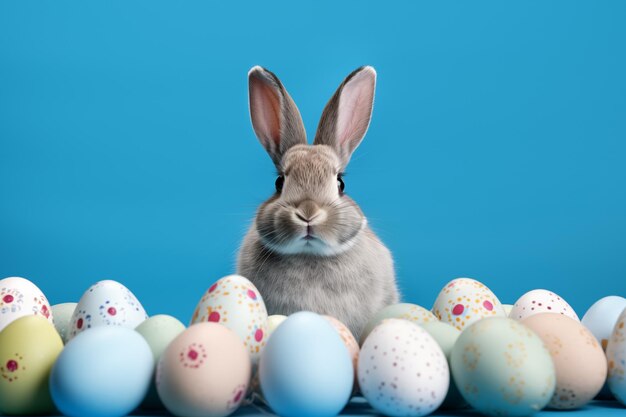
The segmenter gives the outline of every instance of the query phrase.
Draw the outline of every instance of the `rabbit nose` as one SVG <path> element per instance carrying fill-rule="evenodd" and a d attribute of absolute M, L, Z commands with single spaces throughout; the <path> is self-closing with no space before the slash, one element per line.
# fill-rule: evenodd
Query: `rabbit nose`
<path fill-rule="evenodd" d="M 295 214 L 298 218 L 304 222 L 309 223 L 318 217 L 321 213 L 320 209 L 312 200 L 308 200 L 299 204 L 296 209 Z"/>

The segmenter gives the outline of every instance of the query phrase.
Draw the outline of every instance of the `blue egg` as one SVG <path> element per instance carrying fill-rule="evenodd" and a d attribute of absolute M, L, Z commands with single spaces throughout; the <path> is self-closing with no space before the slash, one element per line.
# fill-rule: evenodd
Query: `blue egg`
<path fill-rule="evenodd" d="M 349 353 L 338 333 L 329 322 L 319 315 L 309 312 L 299 312 L 290 316 L 272 333 L 262 354 L 260 362 L 260 381 L 263 394 L 272 409 L 280 416 L 316 417 L 335 416 L 343 409 L 349 400 L 352 391 L 354 371 Z"/>
<path fill-rule="evenodd" d="M 50 389 L 52 398 L 56 406 L 64 415 L 71 416 L 113 417 L 126 415 L 133 411 L 142 401 L 150 385 L 154 362 L 149 345 L 141 335 L 132 329 L 113 326 L 103 326 L 93 328 L 79 334 L 67 344 L 59 356 L 51 372 L 50 379 Z"/>

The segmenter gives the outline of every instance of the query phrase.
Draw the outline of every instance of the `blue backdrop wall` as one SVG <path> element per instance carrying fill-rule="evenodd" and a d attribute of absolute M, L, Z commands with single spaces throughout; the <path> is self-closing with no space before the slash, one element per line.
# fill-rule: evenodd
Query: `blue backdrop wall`
<path fill-rule="evenodd" d="M 0 276 L 22 275 L 37 283 L 53 303 L 76 301 L 90 284 L 104 278 L 119 280 L 135 292 L 150 314 L 170 313 L 187 322 L 198 299 L 214 280 L 233 271 L 238 245 L 258 204 L 273 192 L 274 168 L 251 130 L 247 106 L 247 70 L 257 63 L 277 72 L 300 108 L 311 136 L 322 108 L 345 75 L 362 64 L 374 65 L 379 73 L 375 110 L 370 130 L 350 166 L 345 189 L 359 202 L 374 228 L 393 251 L 404 299 L 430 308 L 441 286 L 457 276 L 470 276 L 487 283 L 503 302 L 511 303 L 528 289 L 549 288 L 564 296 L 580 314 L 598 297 L 615 293 L 626 297 L 626 68 L 625 2 L 412 2 L 391 7 L 369 2 L 115 2 L 0 2 Z"/>

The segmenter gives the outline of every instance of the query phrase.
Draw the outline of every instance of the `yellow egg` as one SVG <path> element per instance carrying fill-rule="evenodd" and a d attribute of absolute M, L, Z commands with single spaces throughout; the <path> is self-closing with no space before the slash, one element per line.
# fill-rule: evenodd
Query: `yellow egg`
<path fill-rule="evenodd" d="M 63 348 L 63 343 L 55 328 L 45 317 L 30 315 L 18 319 L 12 322 L 0 332 L 0 414 L 30 414 L 34 415 L 53 412 L 55 409 L 49 393 L 48 382 L 51 369 L 57 357 Z"/>

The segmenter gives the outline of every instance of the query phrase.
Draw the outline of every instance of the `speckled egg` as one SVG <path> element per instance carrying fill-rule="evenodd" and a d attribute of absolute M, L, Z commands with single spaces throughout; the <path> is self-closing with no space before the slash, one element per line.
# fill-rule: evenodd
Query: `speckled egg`
<path fill-rule="evenodd" d="M 447 284 L 440 292 L 433 306 L 432 311 L 437 318 L 442 321 L 450 324 L 460 330 L 481 319 L 489 317 L 506 317 L 505 312 L 500 302 L 490 289 L 480 282 L 470 278 L 457 278 Z"/>
<path fill-rule="evenodd" d="M 192 325 L 173 340 L 161 356 L 157 369 L 156 383 L 159 396 L 168 410 L 176 416 L 195 417 L 211 416 L 216 417 L 226 416 L 234 412 L 241 403 L 246 393 L 251 375 L 251 363 L 248 351 L 237 334 L 226 327 L 215 323 L 204 322 Z"/>
<path fill-rule="evenodd" d="M 77 303 L 63 303 L 61 304 L 57 304 L 51 307 L 52 315 L 53 319 L 53 323 L 63 342 L 66 343 L 67 341 L 71 326 L 71 319 L 77 305 Z"/>
<path fill-rule="evenodd" d="M 518 299 L 510 313 L 509 317 L 516 320 L 522 320 L 533 315 L 543 313 L 554 313 L 564 315 L 578 321 L 580 320 L 577 315 L 570 305 L 562 298 L 558 295 L 550 291 L 542 289 L 537 289 L 528 292 Z"/>
<path fill-rule="evenodd" d="M 550 354 L 539 337 L 527 327 L 509 318 L 495 317 L 475 322 L 464 330 L 453 347 L 450 359 L 452 375 L 462 395 L 469 404 L 480 412 L 492 416 L 527 416 L 544 408 L 552 397 L 555 387 L 555 370 Z"/>
<path fill-rule="evenodd" d="M 607 382 L 610 390 L 616 398 L 621 404 L 626 405 L 626 310 L 622 311 L 615 325 L 607 346 L 606 354 L 608 362 L 608 377 Z"/>
<path fill-rule="evenodd" d="M 359 352 L 359 345 L 347 326 L 337 319 L 333 317 L 325 315 L 324 318 L 329 321 L 331 325 L 332 325 L 339 334 L 350 355 L 354 369 L 355 379 L 356 377 L 357 367 Z"/>
<path fill-rule="evenodd" d="M 47 299 L 40 289 L 30 281 L 24 278 L 18 277 L 10 277 L 0 280 L 0 331 L 10 323 L 18 318 L 29 315 L 38 315 L 42 316 L 52 323 L 51 307 Z"/>
<path fill-rule="evenodd" d="M 419 325 L 403 319 L 387 319 L 373 329 L 362 346 L 358 364 L 358 380 L 362 394 L 377 411 L 389 416 L 423 416 L 431 413 L 441 405 L 448 391 L 450 374 L 446 357 L 433 337 Z"/>
<path fill-rule="evenodd" d="M 268 317 L 267 322 L 268 338 L 278 326 L 287 319 L 287 316 L 281 315 L 272 315 Z"/>
<path fill-rule="evenodd" d="M 556 372 L 556 388 L 549 404 L 550 407 L 558 409 L 572 409 L 581 407 L 593 399 L 600 391 L 605 381 L 607 374 L 607 361 L 601 346 L 591 332 L 578 321 L 562 314 L 546 313 L 540 313 L 528 317 L 520 322 L 528 327 L 542 339 L 552 356 Z"/>
<path fill-rule="evenodd" d="M 436 341 L 442 350 L 449 364 L 451 351 L 461 333 L 459 330 L 449 324 L 438 321 L 433 322 L 424 323 L 419 325 L 426 330 Z M 450 409 L 464 407 L 466 403 L 460 393 L 453 380 L 451 378 L 447 394 L 441 406 L 443 408 Z"/>
<path fill-rule="evenodd" d="M 130 290 L 120 283 L 112 280 L 102 280 L 93 285 L 83 294 L 76 307 L 71 319 L 71 326 L 69 330 L 68 341 L 80 333 L 93 327 L 102 326 L 120 326 L 126 328 L 133 329 L 147 318 L 147 314 L 141 304 Z"/>
<path fill-rule="evenodd" d="M 0 414 L 13 415 L 18 414 L 25 415 L 34 415 L 45 414 L 55 411 L 49 391 L 48 378 L 53 365 L 63 348 L 63 344 L 53 325 L 45 318 L 39 315 L 29 315 L 18 318 L 5 327 L 0 333 Z"/>
<path fill-rule="evenodd" d="M 152 352 L 155 368 L 161 356 L 169 344 L 181 333 L 185 330 L 184 324 L 174 317 L 167 315 L 155 315 L 140 323 L 135 330 L 146 340 Z M 141 405 L 145 408 L 160 408 L 162 405 L 157 393 L 153 377 L 148 393 Z"/>
<path fill-rule="evenodd" d="M 368 322 L 361 334 L 360 341 L 361 345 L 363 343 L 373 329 L 385 319 L 395 318 L 408 320 L 418 324 L 436 321 L 438 320 L 432 312 L 416 304 L 404 303 L 400 303 L 387 306 L 374 315 Z"/>
<path fill-rule="evenodd" d="M 210 286 L 197 305 L 190 323 L 210 322 L 222 324 L 235 332 L 243 341 L 251 356 L 253 364 L 257 364 L 262 350 L 266 343 L 268 331 L 267 324 L 268 317 L 266 308 L 261 295 L 256 287 L 245 277 L 238 275 L 230 275 L 220 279 Z"/>
<path fill-rule="evenodd" d="M 600 343 L 604 350 L 606 350 L 608 341 L 612 334 L 615 326 L 621 314 L 626 308 L 626 298 L 618 296 L 607 296 L 595 302 L 586 312 L 581 321 L 584 326 L 587 327 Z"/>

